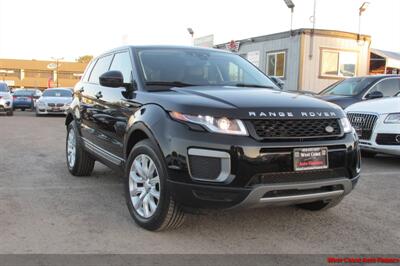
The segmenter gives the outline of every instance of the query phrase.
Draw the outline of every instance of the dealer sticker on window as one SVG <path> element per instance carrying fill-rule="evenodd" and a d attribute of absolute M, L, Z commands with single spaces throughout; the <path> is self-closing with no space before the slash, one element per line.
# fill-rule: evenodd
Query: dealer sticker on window
<path fill-rule="evenodd" d="M 294 149 L 294 159 L 293 157 L 294 165 L 294 170 L 297 171 L 313 170 L 320 169 L 324 169 L 328 168 L 328 149 L 325 147 L 315 147 L 311 148 L 304 148 Z"/>

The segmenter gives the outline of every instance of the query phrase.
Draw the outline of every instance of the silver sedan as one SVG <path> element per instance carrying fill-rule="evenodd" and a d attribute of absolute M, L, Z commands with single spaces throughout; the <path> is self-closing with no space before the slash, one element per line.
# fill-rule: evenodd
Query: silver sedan
<path fill-rule="evenodd" d="M 72 90 L 69 88 L 53 88 L 51 89 L 46 89 L 41 97 L 37 100 L 36 105 L 36 116 L 42 115 L 53 114 L 66 114 L 67 109 L 68 109 L 71 102 L 72 102 L 73 96 Z"/>

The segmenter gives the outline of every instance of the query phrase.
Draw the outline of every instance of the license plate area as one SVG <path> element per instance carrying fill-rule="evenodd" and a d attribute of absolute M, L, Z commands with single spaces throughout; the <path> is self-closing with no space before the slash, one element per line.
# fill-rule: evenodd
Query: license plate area
<path fill-rule="evenodd" d="M 326 169 L 329 167 L 328 162 L 328 149 L 325 147 L 313 147 L 311 148 L 302 148 L 294 149 L 293 155 L 294 169 L 296 171 L 302 171 L 322 169 Z"/>

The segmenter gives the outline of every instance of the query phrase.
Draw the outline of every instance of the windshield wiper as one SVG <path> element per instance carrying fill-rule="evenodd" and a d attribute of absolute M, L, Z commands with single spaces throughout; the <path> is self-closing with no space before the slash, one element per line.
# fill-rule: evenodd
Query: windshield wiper
<path fill-rule="evenodd" d="M 179 81 L 149 81 L 144 83 L 147 85 L 156 85 L 165 86 L 182 87 L 196 86 L 198 85 L 187 83 L 186 83 Z"/>
<path fill-rule="evenodd" d="M 237 84 L 233 84 L 232 86 L 241 87 L 248 87 L 263 88 L 276 89 L 275 87 L 266 85 L 253 84 L 239 83 L 235 83 Z"/>

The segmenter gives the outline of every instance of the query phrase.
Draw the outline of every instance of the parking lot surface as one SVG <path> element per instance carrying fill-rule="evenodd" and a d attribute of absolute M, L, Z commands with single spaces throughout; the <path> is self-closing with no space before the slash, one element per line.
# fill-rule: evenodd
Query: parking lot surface
<path fill-rule="evenodd" d="M 373 159 L 363 159 L 362 177 L 357 187 L 338 207 L 322 212 L 311 212 L 290 207 L 245 210 L 238 212 L 221 212 L 213 211 L 203 215 L 189 215 L 183 227 L 176 230 L 157 233 L 145 231 L 137 226 L 130 217 L 124 200 L 121 180 L 121 176 L 97 162 L 92 176 L 81 178 L 71 176 L 66 167 L 64 150 L 66 134 L 63 117 L 35 117 L 33 112 L 16 112 L 14 117 L 0 116 L 1 133 L 0 156 L 0 253 L 188 253 L 330 253 L 387 253 L 400 254 L 400 158 L 386 157 L 381 156 Z"/>

